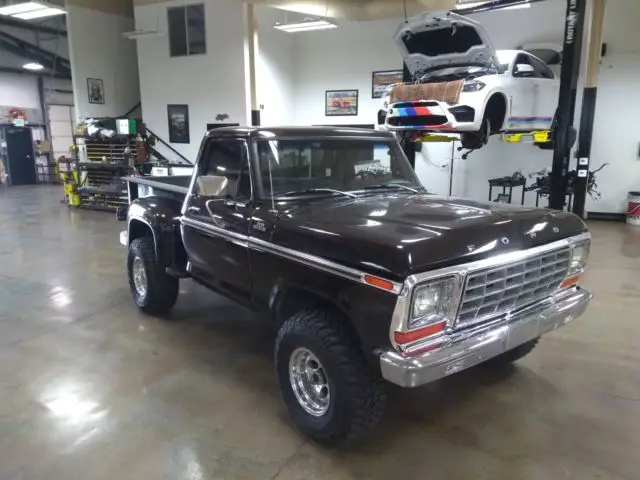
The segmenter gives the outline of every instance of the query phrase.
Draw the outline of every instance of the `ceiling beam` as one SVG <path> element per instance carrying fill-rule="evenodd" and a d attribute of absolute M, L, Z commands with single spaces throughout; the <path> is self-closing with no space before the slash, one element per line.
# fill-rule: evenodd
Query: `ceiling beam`
<path fill-rule="evenodd" d="M 32 23 L 3 16 L 0 16 L 0 25 L 2 25 L 27 30 L 50 34 L 54 35 L 67 36 L 67 31 L 34 23 Z"/>
<path fill-rule="evenodd" d="M 0 72 L 4 73 L 8 73 L 24 75 L 37 76 L 44 76 L 51 77 L 50 73 L 26 70 L 26 69 L 12 67 L 0 66 Z M 64 79 L 68 80 L 71 78 L 57 73 L 52 78 Z"/>
<path fill-rule="evenodd" d="M 59 73 L 67 78 L 71 78 L 71 69 L 69 60 L 54 54 L 37 46 L 18 38 L 4 32 L 0 31 L 0 48 L 20 57 L 36 62 L 40 63 L 48 69 Z"/>

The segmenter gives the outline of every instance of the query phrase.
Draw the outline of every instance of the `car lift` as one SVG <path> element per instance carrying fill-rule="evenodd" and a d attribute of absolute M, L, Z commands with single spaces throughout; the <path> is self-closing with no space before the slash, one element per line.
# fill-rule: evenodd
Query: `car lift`
<path fill-rule="evenodd" d="M 554 151 L 551 176 L 551 192 L 548 207 L 559 210 L 564 209 L 568 179 L 570 151 L 573 145 L 572 133 L 581 56 L 583 32 L 585 22 L 586 0 L 567 0 L 567 6 L 560 78 L 559 102 L 551 131 L 530 132 L 535 144 L 548 144 L 547 148 L 552 146 Z M 579 162 L 575 201 L 572 210 L 582 216 L 584 212 L 584 203 L 586 196 L 587 178 L 580 174 L 580 170 L 588 169 L 588 157 L 590 153 L 593 118 L 595 107 L 595 87 L 591 93 L 586 88 L 585 96 L 589 93 L 587 109 L 583 108 L 580 133 L 579 153 L 580 158 L 587 158 L 587 162 Z M 457 9 L 456 13 L 463 15 L 499 9 L 520 4 L 537 2 L 546 0 L 492 0 L 485 3 L 467 8 Z M 404 135 L 401 139 L 401 145 L 411 164 L 415 169 L 415 160 L 416 148 L 410 136 Z M 520 134 L 503 135 L 503 140 L 512 143 L 521 142 L 526 135 Z M 413 79 L 405 65 L 403 71 L 403 81 L 410 83 Z M 594 0 L 595 4 L 602 5 L 601 18 L 604 11 L 603 0 Z M 599 40 L 595 45 L 600 48 L 601 30 Z M 472 151 L 463 154 L 464 159 Z"/>

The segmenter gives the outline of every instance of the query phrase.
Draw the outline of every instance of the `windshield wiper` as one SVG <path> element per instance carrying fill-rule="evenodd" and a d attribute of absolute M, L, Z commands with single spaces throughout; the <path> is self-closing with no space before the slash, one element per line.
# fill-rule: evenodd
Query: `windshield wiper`
<path fill-rule="evenodd" d="M 283 197 L 300 195 L 322 193 L 327 193 L 340 194 L 346 196 L 350 198 L 357 198 L 357 195 L 351 193 L 333 189 L 327 188 L 312 188 L 310 189 L 291 191 L 287 192 L 277 195 L 279 197 Z"/>
<path fill-rule="evenodd" d="M 414 193 L 421 193 L 421 191 L 415 188 L 411 187 L 401 184 L 378 184 L 376 185 L 371 185 L 363 187 L 362 190 L 374 189 L 391 188 L 399 188 L 404 189 L 410 191 Z"/>

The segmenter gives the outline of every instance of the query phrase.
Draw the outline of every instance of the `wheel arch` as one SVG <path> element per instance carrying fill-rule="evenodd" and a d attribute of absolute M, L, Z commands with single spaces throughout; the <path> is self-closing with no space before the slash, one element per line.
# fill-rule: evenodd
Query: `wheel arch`
<path fill-rule="evenodd" d="M 269 307 L 274 322 L 277 328 L 278 328 L 288 319 L 296 313 L 309 308 L 324 309 L 328 310 L 342 318 L 354 341 L 362 348 L 362 343 L 361 338 L 354 324 L 351 320 L 348 311 L 337 301 L 328 297 L 321 292 L 309 289 L 299 285 L 292 285 L 279 281 L 272 289 L 269 299 Z"/>
<path fill-rule="evenodd" d="M 492 125 L 495 125 L 493 134 L 505 129 L 505 127 L 509 110 L 509 102 L 506 94 L 503 91 L 497 90 L 488 95 L 486 103 L 484 107 L 483 118 L 488 116 Z"/>

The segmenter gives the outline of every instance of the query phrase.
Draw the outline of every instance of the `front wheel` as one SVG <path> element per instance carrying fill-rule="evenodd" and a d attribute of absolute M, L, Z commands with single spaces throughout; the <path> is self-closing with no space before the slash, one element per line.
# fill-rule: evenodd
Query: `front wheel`
<path fill-rule="evenodd" d="M 153 237 L 142 237 L 134 240 L 130 243 L 127 264 L 130 289 L 134 301 L 143 312 L 153 315 L 164 314 L 171 310 L 177 300 L 179 289 L 179 280 L 169 275 L 157 265 Z"/>
<path fill-rule="evenodd" d="M 465 132 L 461 134 L 461 143 L 463 148 L 471 150 L 475 150 L 483 147 L 488 143 L 491 132 L 491 123 L 489 118 L 485 117 L 482 122 L 479 132 Z"/>
<path fill-rule="evenodd" d="M 277 376 L 282 396 L 292 418 L 302 432 L 323 444 L 338 444 L 362 436 L 376 425 L 383 415 L 386 397 L 381 379 L 371 371 L 358 344 L 353 339 L 351 333 L 336 316 L 325 310 L 313 309 L 298 313 L 285 322 L 279 331 L 276 343 L 275 358 Z"/>

